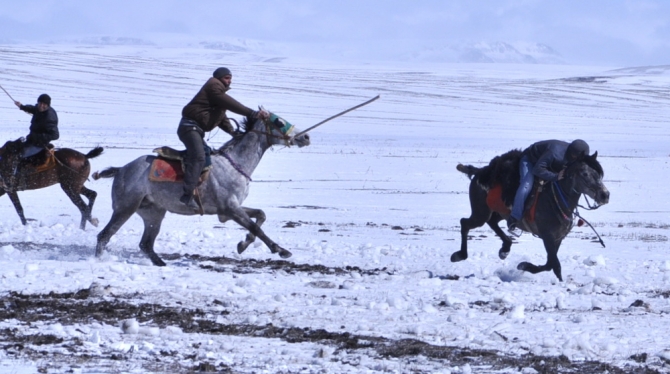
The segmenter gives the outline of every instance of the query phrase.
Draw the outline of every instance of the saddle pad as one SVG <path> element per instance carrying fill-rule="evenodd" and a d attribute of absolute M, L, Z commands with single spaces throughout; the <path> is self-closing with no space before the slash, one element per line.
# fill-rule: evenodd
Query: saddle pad
<path fill-rule="evenodd" d="M 151 165 L 149 176 L 149 181 L 160 182 L 179 182 L 183 181 L 184 174 L 182 168 L 181 161 L 169 160 L 161 158 L 155 158 Z"/>

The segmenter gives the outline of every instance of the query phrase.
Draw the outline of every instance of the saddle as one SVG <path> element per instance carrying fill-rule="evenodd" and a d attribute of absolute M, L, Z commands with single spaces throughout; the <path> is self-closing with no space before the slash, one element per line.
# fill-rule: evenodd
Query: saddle
<path fill-rule="evenodd" d="M 149 180 L 156 182 L 183 182 L 184 172 L 185 168 L 184 163 L 184 158 L 186 154 L 185 150 L 180 151 L 167 146 L 163 146 L 152 150 L 159 155 L 152 162 L 149 175 Z M 211 161 L 209 147 L 206 147 L 206 156 L 205 165 L 201 173 L 198 185 L 204 182 L 208 176 L 211 168 Z"/>

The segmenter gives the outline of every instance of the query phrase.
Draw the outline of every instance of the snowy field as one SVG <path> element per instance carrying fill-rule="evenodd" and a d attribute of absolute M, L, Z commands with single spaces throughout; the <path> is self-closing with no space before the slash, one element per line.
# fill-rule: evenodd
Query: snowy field
<path fill-rule="evenodd" d="M 246 233 L 232 221 L 221 225 L 214 216 L 185 217 L 167 214 L 155 248 L 169 266 L 154 267 L 137 249 L 143 227 L 136 215 L 114 236 L 103 259 L 94 258 L 96 235 L 111 216 L 111 180 L 88 181 L 87 186 L 99 193 L 93 212 L 102 225 L 79 230 L 79 213 L 58 186 L 19 193 L 29 224 L 23 227 L 7 196 L 0 198 L 0 373 L 57 372 L 184 372 L 203 370 L 242 373 L 403 373 L 670 372 L 670 249 L 670 206 L 667 196 L 670 167 L 670 66 L 625 68 L 559 65 L 332 63 L 200 49 L 114 46 L 0 46 L 0 84 L 22 103 L 31 104 L 46 91 L 59 115 L 61 138 L 54 144 L 86 152 L 100 144 L 105 154 L 91 161 L 93 170 L 123 165 L 161 145 L 182 148 L 175 132 L 182 109 L 218 65 L 230 67 L 234 75 L 231 95 L 248 106 L 262 105 L 303 129 L 380 93 L 380 100 L 315 129 L 311 146 L 302 149 L 277 147 L 267 152 L 252 177 L 251 193 L 244 205 L 264 209 L 268 218 L 263 228 L 271 238 L 294 253 L 286 263 L 257 242 L 239 256 L 235 247 Z M 468 178 L 454 169 L 458 162 L 482 166 L 498 154 L 548 138 L 587 140 L 603 166 L 611 203 L 595 211 L 580 211 L 602 236 L 607 248 L 600 247 L 588 226 L 574 228 L 559 250 L 565 282 L 558 282 L 552 272 L 532 275 L 515 270 L 519 262 L 545 263 L 542 241 L 526 233 L 517 240 L 505 262 L 497 258 L 501 242 L 487 227 L 471 231 L 470 259 L 456 264 L 448 259 L 460 246 L 460 218 L 469 216 Z M 30 120 L 5 96 L 0 97 L 3 139 L 26 136 Z M 216 148 L 229 138 L 219 131 L 207 141 Z"/>

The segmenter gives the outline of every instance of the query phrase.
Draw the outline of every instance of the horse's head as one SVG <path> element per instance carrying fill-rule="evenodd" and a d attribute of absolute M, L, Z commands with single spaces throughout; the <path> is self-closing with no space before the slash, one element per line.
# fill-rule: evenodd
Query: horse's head
<path fill-rule="evenodd" d="M 603 205 L 609 202 L 610 193 L 602 181 L 604 174 L 602 167 L 597 160 L 597 151 L 593 155 L 587 156 L 581 160 L 573 163 L 566 169 L 566 178 L 572 181 L 572 189 L 577 192 L 585 194 L 593 199 L 597 205 Z"/>
<path fill-rule="evenodd" d="M 250 131 L 263 134 L 266 136 L 270 145 L 284 145 L 288 146 L 295 145 L 302 147 L 310 145 L 310 136 L 307 134 L 300 134 L 300 131 L 287 121 L 271 112 L 270 114 L 270 118 L 265 121 L 258 119 L 246 120 L 245 123 L 246 132 Z M 252 123 L 251 127 L 248 123 Z M 298 134 L 297 136 L 291 134 Z"/>
<path fill-rule="evenodd" d="M 24 140 L 23 138 L 19 138 L 19 139 L 7 141 L 0 149 L 0 155 L 13 154 L 18 154 L 22 148 L 22 144 Z"/>

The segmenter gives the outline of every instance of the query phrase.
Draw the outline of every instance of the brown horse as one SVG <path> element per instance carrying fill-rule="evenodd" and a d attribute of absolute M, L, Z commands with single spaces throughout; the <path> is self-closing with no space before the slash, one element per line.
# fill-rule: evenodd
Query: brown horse
<path fill-rule="evenodd" d="M 41 189 L 58 183 L 66 194 L 77 207 L 82 214 L 80 229 L 84 229 L 87 221 L 97 227 L 98 219 L 91 216 L 92 209 L 97 193 L 84 186 L 90 172 L 90 164 L 88 160 L 99 156 L 103 151 L 103 147 L 96 147 L 85 155 L 73 149 L 64 148 L 47 150 L 18 162 L 18 156 L 22 146 L 20 140 L 6 142 L 0 150 L 0 196 L 7 194 L 12 202 L 23 224 L 27 223 L 17 192 L 27 190 Z M 88 206 L 80 196 L 84 195 L 88 200 Z M 15 173 L 17 164 L 19 172 Z"/>

